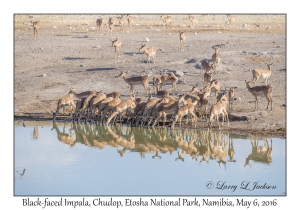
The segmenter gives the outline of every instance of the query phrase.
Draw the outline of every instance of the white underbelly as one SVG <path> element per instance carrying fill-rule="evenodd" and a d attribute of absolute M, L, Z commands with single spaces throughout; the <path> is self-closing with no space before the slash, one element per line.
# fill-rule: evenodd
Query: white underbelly
<path fill-rule="evenodd" d="M 182 117 L 183 116 L 184 116 L 188 114 L 188 110 L 187 110 L 183 111 Z"/>
<path fill-rule="evenodd" d="M 269 77 L 269 74 L 262 74 L 262 78 L 266 79 L 264 78 Z"/>

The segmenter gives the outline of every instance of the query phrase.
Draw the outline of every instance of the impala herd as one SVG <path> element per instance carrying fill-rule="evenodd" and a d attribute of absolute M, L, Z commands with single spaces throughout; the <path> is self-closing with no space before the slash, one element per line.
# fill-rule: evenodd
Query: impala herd
<path fill-rule="evenodd" d="M 114 92 L 107 94 L 101 92 L 92 91 L 88 91 L 77 93 L 74 88 L 70 89 L 69 93 L 58 101 L 56 112 L 53 112 L 53 120 L 54 122 L 60 110 L 62 107 L 65 116 L 65 107 L 72 106 L 71 115 L 74 121 L 80 122 L 83 118 L 87 122 L 105 123 L 107 125 L 112 122 L 114 125 L 119 117 L 119 123 L 123 123 L 122 116 L 126 115 L 126 123 L 133 125 L 150 126 L 154 127 L 162 120 L 164 127 L 168 116 L 171 120 L 171 127 L 173 130 L 177 122 L 181 125 L 182 118 L 186 115 L 186 124 L 188 124 L 189 116 L 192 117 L 192 124 L 195 128 L 198 121 L 198 117 L 203 118 L 207 121 L 209 131 L 212 127 L 213 120 L 217 122 L 219 131 L 221 128 L 219 118 L 222 115 L 222 126 L 226 120 L 229 127 L 229 119 L 227 106 L 229 111 L 233 109 L 233 104 L 236 87 L 231 87 L 227 90 L 221 92 L 222 83 L 218 80 L 209 80 L 207 86 L 200 90 L 196 87 L 192 87 L 190 94 L 184 94 L 178 95 L 178 99 L 174 99 L 176 85 L 178 78 L 173 72 L 167 73 L 163 73 L 159 76 L 153 76 L 153 87 L 154 91 L 153 95 L 149 86 L 149 76 L 145 75 L 141 76 L 136 76 L 128 78 L 123 71 L 115 78 L 122 78 L 130 87 L 130 97 L 122 100 L 120 92 Z M 255 107 L 254 111 L 258 110 L 258 96 L 263 95 L 268 99 L 267 111 L 271 102 L 271 112 L 272 110 L 272 88 L 270 85 L 256 86 L 250 87 L 251 82 L 244 81 L 248 90 L 255 98 Z M 141 85 L 145 88 L 147 100 L 135 96 L 134 86 Z M 162 89 L 166 82 L 172 82 L 173 97 L 169 95 L 169 91 Z M 214 91 L 217 102 L 208 110 L 209 101 L 208 97 L 212 96 L 212 91 Z M 256 69 L 254 71 L 263 76 L 266 69 Z M 254 77 L 252 81 L 254 84 L 258 77 Z M 75 104 L 75 96 L 78 100 Z"/>
<path fill-rule="evenodd" d="M 222 92 L 222 82 L 217 79 L 213 79 L 213 75 L 218 75 L 221 62 L 221 57 L 219 52 L 220 44 L 212 47 L 215 51 L 210 62 L 205 59 L 200 63 L 203 70 L 203 89 L 193 87 L 190 93 L 177 95 L 175 93 L 176 85 L 179 81 L 174 72 L 161 73 L 152 77 L 146 75 L 129 77 L 123 71 L 115 78 L 121 78 L 130 86 L 130 96 L 127 98 L 121 98 L 120 92 L 114 92 L 107 94 L 94 91 L 88 91 L 77 93 L 75 89 L 71 88 L 68 94 L 58 100 L 56 111 L 52 113 L 54 122 L 61 108 L 65 116 L 65 108 L 71 106 L 72 110 L 71 115 L 74 121 L 80 122 L 83 118 L 85 122 L 105 123 L 106 124 L 119 122 L 123 122 L 122 116 L 125 116 L 126 122 L 135 125 L 157 126 L 162 119 L 164 127 L 168 117 L 171 121 L 171 128 L 173 129 L 178 121 L 181 127 L 181 121 L 185 117 L 187 125 L 190 117 L 193 126 L 196 127 L 199 118 L 203 118 L 207 121 L 208 129 L 212 129 L 212 124 L 215 120 L 218 125 L 218 129 L 222 130 L 219 121 L 219 117 L 222 117 L 222 126 L 225 120 L 229 127 L 229 116 L 228 111 L 233 110 L 233 105 L 235 90 L 238 87 L 224 87 Z M 271 75 L 271 68 L 272 64 L 268 64 L 266 68 L 259 68 L 252 70 L 253 79 L 250 81 L 245 81 L 245 86 L 248 90 L 255 98 L 255 106 L 254 111 L 258 110 L 258 96 L 264 95 L 268 102 L 267 108 L 273 110 L 272 101 L 272 87 L 268 85 L 268 81 Z M 156 47 L 147 47 L 142 43 L 139 51 L 144 52 L 147 56 L 147 65 L 151 66 L 151 58 L 153 59 L 153 63 L 156 67 Z M 123 30 L 125 21 L 127 21 L 131 31 L 135 18 L 129 15 L 121 15 L 118 19 L 120 30 Z M 137 98 L 133 87 L 138 85 L 142 85 L 145 90 L 147 99 Z M 120 49 L 122 45 L 122 40 L 118 37 L 114 40 L 110 39 L 115 50 L 116 57 L 120 57 Z M 171 14 L 166 16 L 161 15 L 160 18 L 164 24 L 164 28 L 167 26 L 172 27 L 173 23 Z M 180 51 L 184 51 L 184 44 L 187 36 L 184 31 L 179 31 Z M 108 25 L 111 37 L 114 31 L 115 25 L 113 17 L 109 17 Z M 32 22 L 34 30 L 34 39 L 38 39 L 39 22 Z M 187 15 L 191 23 L 191 27 L 195 27 L 198 23 L 195 15 Z M 97 30 L 101 33 L 104 22 L 102 18 L 96 19 Z M 166 83 L 172 83 L 172 96 L 170 96 L 168 91 L 163 89 Z M 261 86 L 256 86 L 256 82 L 261 77 L 265 79 L 265 84 Z M 227 15 L 230 24 L 235 21 L 235 15 Z M 212 103 L 211 98 L 213 90 L 215 92 L 216 102 Z M 149 85 L 149 81 L 153 81 L 153 94 Z M 202 16 L 206 19 L 206 14 Z M 254 86 L 249 85 L 252 82 Z M 212 105 L 209 110 L 210 103 Z"/>

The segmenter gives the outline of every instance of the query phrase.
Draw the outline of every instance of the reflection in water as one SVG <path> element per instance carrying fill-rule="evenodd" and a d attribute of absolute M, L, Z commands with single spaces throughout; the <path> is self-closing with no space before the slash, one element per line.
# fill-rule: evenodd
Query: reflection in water
<path fill-rule="evenodd" d="M 74 140 L 74 132 L 72 135 L 71 128 L 67 134 L 65 131 L 65 125 L 64 123 L 63 132 L 60 131 L 56 123 L 53 123 L 53 127 L 52 130 L 54 129 L 56 130 L 58 139 L 64 143 L 70 145 L 70 147 L 71 147 L 75 146 L 76 142 Z"/>
<path fill-rule="evenodd" d="M 185 152 L 183 149 L 182 152 L 179 152 L 178 150 L 178 156 L 175 160 L 175 161 L 180 160 L 184 161 L 184 156 Z"/>
<path fill-rule="evenodd" d="M 285 176 L 285 140 L 276 138 L 272 140 L 258 137 L 224 133 L 219 132 L 183 129 L 147 128 L 126 126 L 118 124 L 114 126 L 108 126 L 72 123 L 26 121 L 26 128 L 16 120 L 15 125 L 14 179 L 16 195 L 133 195 L 254 195 L 280 195 L 286 192 Z M 245 181 L 250 182 L 249 186 L 258 181 L 262 187 L 265 183 L 270 186 L 276 186 L 276 189 L 270 189 L 249 191 L 244 190 L 239 187 Z M 236 191 L 216 188 L 218 184 L 226 182 L 226 186 L 238 186 Z M 208 190 L 206 187 L 208 182 L 214 184 L 215 188 Z M 40 140 L 32 141 L 32 136 Z M 184 187 L 178 188 L 178 184 Z"/>
<path fill-rule="evenodd" d="M 161 153 L 169 153 L 171 156 L 174 151 L 177 151 L 177 157 L 175 161 L 179 160 L 184 161 L 186 155 L 190 155 L 192 160 L 209 163 L 210 160 L 215 160 L 221 169 L 221 163 L 226 170 L 226 163 L 228 162 L 235 163 L 236 161 L 234 157 L 235 153 L 233 140 L 228 133 L 193 130 L 169 130 L 165 128 L 156 129 L 154 128 L 144 128 L 124 126 L 118 124 L 114 126 L 108 126 L 72 123 L 70 128 L 66 130 L 66 124 L 63 125 L 63 130 L 62 133 L 54 121 L 52 130 L 57 131 L 57 136 L 60 141 L 73 147 L 78 143 L 83 144 L 89 147 L 96 147 L 100 149 L 103 149 L 109 146 L 116 148 L 117 153 L 122 157 L 126 154 L 127 151 L 139 153 L 142 159 L 146 157 L 145 154 L 151 154 L 152 159 L 162 159 Z M 264 145 L 262 146 L 258 144 L 259 140 L 251 140 L 252 152 L 246 159 L 245 166 L 250 164 L 250 160 L 258 162 L 267 163 L 272 162 L 271 154 L 272 148 L 272 139 L 270 147 L 267 140 L 264 140 Z"/>
<path fill-rule="evenodd" d="M 14 172 L 16 173 L 15 176 L 15 180 L 22 179 L 23 175 L 24 176 L 26 170 L 25 167 L 21 173 L 17 170 Z"/>
<path fill-rule="evenodd" d="M 38 126 L 34 126 L 33 135 L 33 139 L 38 140 L 39 134 Z"/>
<path fill-rule="evenodd" d="M 230 159 L 229 158 L 228 162 L 235 162 L 237 161 L 233 159 L 235 154 L 233 143 L 233 139 L 231 138 L 229 138 L 229 144 L 228 151 L 228 155 Z"/>
<path fill-rule="evenodd" d="M 247 165 L 251 166 L 249 161 L 252 160 L 257 162 L 268 163 L 268 164 L 272 162 L 271 152 L 272 150 L 272 138 L 271 141 L 271 146 L 269 146 L 267 139 L 263 139 L 264 145 L 258 145 L 259 140 L 251 140 L 252 149 L 252 153 L 247 157 L 245 162 L 245 166 Z"/>

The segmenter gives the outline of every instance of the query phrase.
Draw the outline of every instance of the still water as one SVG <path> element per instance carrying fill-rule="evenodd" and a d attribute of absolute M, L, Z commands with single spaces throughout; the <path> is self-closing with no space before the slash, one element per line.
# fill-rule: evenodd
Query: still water
<path fill-rule="evenodd" d="M 114 126 L 106 126 L 83 124 L 40 122 L 26 121 L 24 126 L 16 121 L 14 129 L 14 195 L 24 196 L 53 195 L 58 196 L 69 195 L 91 196 L 108 195 L 112 196 L 125 195 L 153 196 L 164 195 L 190 196 L 207 195 L 286 195 L 286 139 L 274 138 L 263 138 L 251 136 L 196 130 L 174 130 L 131 127 L 118 125 Z"/>

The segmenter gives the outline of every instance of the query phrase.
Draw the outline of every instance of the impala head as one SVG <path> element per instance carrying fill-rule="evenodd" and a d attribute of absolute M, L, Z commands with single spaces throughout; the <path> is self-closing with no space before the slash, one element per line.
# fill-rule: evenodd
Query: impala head
<path fill-rule="evenodd" d="M 131 97 L 134 102 L 135 100 L 135 93 L 131 94 L 130 98 Z"/>
<path fill-rule="evenodd" d="M 247 164 L 248 165 L 251 167 L 253 166 L 251 166 L 249 160 L 250 162 L 250 158 L 246 158 L 244 166 L 245 168 Z"/>
<path fill-rule="evenodd" d="M 57 114 L 56 112 L 51 111 L 53 116 L 53 120 L 56 118 Z"/>
<path fill-rule="evenodd" d="M 178 100 L 179 104 L 181 102 L 183 102 L 185 94 L 182 94 L 177 97 L 179 97 Z"/>
<path fill-rule="evenodd" d="M 74 88 L 70 88 L 70 90 L 68 94 L 71 94 L 75 92 L 75 89 Z"/>
<path fill-rule="evenodd" d="M 211 89 L 209 87 L 208 89 L 206 88 L 202 90 L 202 92 L 204 95 L 203 99 L 204 98 L 207 98 L 210 94 L 211 93 Z"/>
<path fill-rule="evenodd" d="M 219 82 L 216 80 L 212 80 L 210 84 L 210 88 L 211 87 L 215 85 L 218 85 Z"/>
<path fill-rule="evenodd" d="M 192 93 L 199 92 L 199 89 L 195 86 L 193 86 L 191 91 L 189 92 Z"/>
<path fill-rule="evenodd" d="M 137 104 L 143 101 L 143 99 L 141 98 L 135 98 L 135 103 L 137 103 Z"/>
<path fill-rule="evenodd" d="M 145 48 L 145 44 L 141 44 L 141 46 L 139 50 L 139 51 L 143 51 Z"/>
<path fill-rule="evenodd" d="M 114 43 L 118 40 L 111 40 L 112 44 L 112 48 L 114 45 Z"/>
<path fill-rule="evenodd" d="M 227 91 L 223 91 L 223 92 L 218 94 L 217 99 L 217 101 L 227 101 L 227 96 L 226 98 Z"/>
<path fill-rule="evenodd" d="M 174 73 L 175 72 L 171 72 L 170 71 L 169 76 L 176 77 Z"/>
<path fill-rule="evenodd" d="M 209 63 L 208 62 L 206 58 L 202 60 L 202 63 L 205 62 Z"/>
<path fill-rule="evenodd" d="M 166 73 L 160 72 L 160 75 L 166 75 Z"/>
<path fill-rule="evenodd" d="M 214 69 L 216 68 L 216 64 L 212 63 L 209 63 L 208 61 L 208 65 Z"/>
<path fill-rule="evenodd" d="M 248 81 L 248 83 L 245 79 L 246 86 L 250 86 L 251 81 Z"/>
<path fill-rule="evenodd" d="M 136 107 L 136 104 L 134 99 L 133 99 L 130 107 L 133 109 Z"/>
<path fill-rule="evenodd" d="M 98 95 L 102 93 L 102 90 L 98 91 L 100 92 L 95 91 L 96 93 L 96 95 Z"/>
<path fill-rule="evenodd" d="M 124 72 L 123 71 L 117 76 L 115 77 L 117 78 L 124 78 L 126 76 Z"/>
<path fill-rule="evenodd" d="M 236 89 L 238 88 L 236 87 L 230 87 L 229 90 L 229 92 L 233 93 L 235 88 Z"/>
<path fill-rule="evenodd" d="M 165 104 L 169 102 L 170 100 L 167 98 L 162 98 L 160 101 L 160 103 L 164 103 Z"/>
<path fill-rule="evenodd" d="M 212 90 L 211 89 L 211 87 L 210 86 L 206 86 L 200 91 L 205 92 Z"/>

